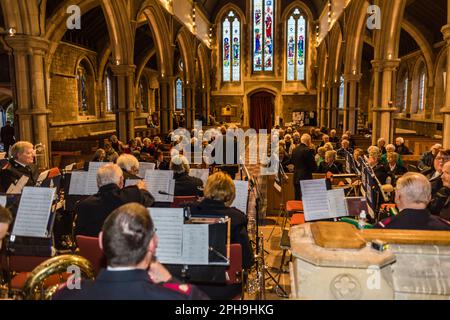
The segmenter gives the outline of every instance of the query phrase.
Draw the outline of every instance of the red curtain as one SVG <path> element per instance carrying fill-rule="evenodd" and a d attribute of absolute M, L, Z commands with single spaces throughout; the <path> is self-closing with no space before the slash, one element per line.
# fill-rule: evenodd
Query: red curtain
<path fill-rule="evenodd" d="M 270 130 L 273 125 L 274 102 L 274 97 L 271 93 L 263 92 L 252 95 L 250 99 L 250 128 L 258 130 L 261 129 L 266 129 Z"/>

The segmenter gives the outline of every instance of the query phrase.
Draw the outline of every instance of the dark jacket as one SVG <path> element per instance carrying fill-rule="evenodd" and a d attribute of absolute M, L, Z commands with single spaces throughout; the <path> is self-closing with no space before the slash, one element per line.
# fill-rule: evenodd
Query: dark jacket
<path fill-rule="evenodd" d="M 435 172 L 434 168 L 431 168 L 421 173 L 424 175 L 428 178 L 431 184 L 431 189 L 432 187 L 431 193 L 433 198 L 437 193 L 443 186 L 442 180 L 441 178 L 442 174 L 438 175 L 439 176 L 434 176 Z"/>
<path fill-rule="evenodd" d="M 425 170 L 433 167 L 434 158 L 435 158 L 431 150 L 423 154 L 420 161 L 418 165 L 419 170 Z"/>
<path fill-rule="evenodd" d="M 146 207 L 151 207 L 154 202 L 154 198 L 148 191 L 139 189 L 135 186 L 132 186 L 121 189 L 115 184 L 109 184 L 100 188 L 97 194 L 91 196 L 77 204 L 75 208 L 76 217 L 75 220 L 75 235 L 81 235 L 93 237 L 97 237 L 102 228 L 104 222 L 109 215 L 117 208 L 127 203 L 136 202 Z"/>
<path fill-rule="evenodd" d="M 25 186 L 36 186 L 37 173 L 34 167 L 25 166 L 25 167 L 13 160 L 10 160 L 0 171 L 0 184 L 1 192 L 5 193 L 7 191 L 11 184 L 16 183 L 24 175 L 30 178 Z"/>
<path fill-rule="evenodd" d="M 1 140 L 4 144 L 5 145 L 10 146 L 14 144 L 15 142 L 15 137 L 14 139 L 15 133 L 14 127 L 5 125 L 5 126 L 1 128 L 0 133 Z M 4 151 L 7 152 L 9 151 L 5 149 Z"/>
<path fill-rule="evenodd" d="M 53 300 L 203 300 L 208 298 L 203 293 L 193 286 L 185 284 L 181 285 L 177 283 L 156 284 L 152 282 L 148 275 L 147 271 L 143 270 L 115 271 L 102 270 L 99 274 L 95 281 L 82 281 L 80 290 L 70 290 L 66 287 L 60 290 L 54 295 Z"/>
<path fill-rule="evenodd" d="M 429 209 L 431 213 L 449 221 L 450 221 L 450 188 L 442 187 L 436 194 L 432 199 L 432 200 L 429 205 Z"/>
<path fill-rule="evenodd" d="M 342 174 L 343 172 L 343 168 L 341 163 L 335 162 L 334 162 L 330 165 L 329 165 L 324 161 L 322 161 L 319 166 L 318 171 L 320 173 L 326 173 L 330 172 L 334 174 Z"/>
<path fill-rule="evenodd" d="M 390 164 L 386 164 L 385 166 L 386 172 L 387 172 L 389 176 L 400 176 L 406 174 L 408 171 L 408 169 L 403 166 L 396 164 L 395 168 L 392 171 L 391 169 L 389 165 Z"/>
<path fill-rule="evenodd" d="M 317 169 L 317 165 L 315 161 L 314 152 L 309 148 L 305 144 L 301 143 L 293 150 L 291 157 L 291 164 L 293 164 L 295 168 L 294 171 L 294 184 L 298 184 L 300 180 L 305 180 L 312 179 L 312 175 Z"/>
<path fill-rule="evenodd" d="M 378 179 L 381 184 L 386 184 L 386 180 L 388 176 L 388 174 L 385 167 L 382 163 L 378 163 L 373 169 L 375 175 Z"/>
<path fill-rule="evenodd" d="M 400 155 L 410 155 L 411 153 L 409 149 L 406 145 L 403 144 L 399 146 L 396 146 L 396 152 Z"/>
<path fill-rule="evenodd" d="M 446 231 L 450 230 L 450 224 L 444 220 L 438 217 L 432 215 L 428 209 L 403 209 L 397 216 L 388 218 L 379 223 L 375 228 L 396 229 L 421 230 L 439 230 Z"/>
<path fill-rule="evenodd" d="M 140 180 L 144 177 L 140 177 L 129 172 L 124 169 L 122 169 L 124 179 L 127 180 Z"/>
<path fill-rule="evenodd" d="M 231 220 L 231 230 L 230 239 L 231 243 L 238 243 L 242 245 L 243 261 L 243 268 L 249 268 L 253 263 L 253 251 L 249 240 L 247 228 L 248 220 L 246 215 L 237 209 L 226 207 L 224 203 L 220 201 L 204 198 L 201 202 L 197 202 L 190 205 L 191 215 L 194 216 L 204 216 L 221 217 L 228 216 Z"/>
<path fill-rule="evenodd" d="M 155 170 L 169 170 L 169 162 L 165 160 L 163 160 L 163 161 L 159 163 L 159 166 L 157 162 L 155 162 L 156 166 L 155 165 Z"/>
<path fill-rule="evenodd" d="M 203 187 L 203 183 L 201 179 L 194 177 L 189 176 L 187 173 L 178 174 L 174 174 L 175 183 L 175 187 L 174 196 L 196 196 L 203 197 L 203 191 L 201 190 Z"/>

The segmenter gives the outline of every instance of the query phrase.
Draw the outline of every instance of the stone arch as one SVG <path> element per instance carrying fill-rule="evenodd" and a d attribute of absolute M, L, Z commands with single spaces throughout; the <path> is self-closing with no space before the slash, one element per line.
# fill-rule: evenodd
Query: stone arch
<path fill-rule="evenodd" d="M 444 75 L 446 76 L 447 69 L 446 68 L 448 61 L 447 55 L 448 49 L 445 45 L 440 51 L 437 57 L 434 72 L 435 81 L 434 79 L 434 94 L 433 109 L 432 116 L 435 118 L 442 118 L 441 110 L 445 105 L 445 96 L 446 86 L 448 87 L 446 79 L 444 81 Z"/>
<path fill-rule="evenodd" d="M 39 9 L 37 1 L 21 0 L 2 0 L 1 3 L 5 21 L 5 25 L 9 28 L 14 28 L 18 34 L 23 34 L 35 36 L 40 36 L 42 31 L 41 29 L 43 26 L 39 24 L 40 18 Z"/>
<path fill-rule="evenodd" d="M 169 29 L 163 13 L 159 5 L 153 0 L 147 0 L 142 5 L 136 17 L 138 20 L 143 14 L 150 26 L 156 48 L 157 59 L 161 75 L 171 75 L 173 68 L 173 50 L 170 46 L 172 42 L 172 38 L 170 38 L 171 33 Z"/>
<path fill-rule="evenodd" d="M 420 48 L 424 57 L 425 62 L 428 76 L 428 86 L 432 86 L 434 81 L 434 66 L 435 58 L 432 47 L 425 37 L 415 25 L 406 19 L 402 20 L 402 27 L 416 42 Z"/>
<path fill-rule="evenodd" d="M 412 70 L 412 85 L 411 100 L 412 98 L 411 105 L 411 114 L 420 114 L 425 113 L 427 107 L 426 103 L 427 91 L 428 89 L 426 83 L 423 85 L 425 86 L 424 91 L 424 108 L 421 112 L 419 109 L 420 81 L 420 77 L 423 71 L 425 72 L 425 76 L 428 77 L 427 70 L 426 62 L 423 56 L 417 59 Z"/>
<path fill-rule="evenodd" d="M 399 68 L 397 73 L 396 90 L 396 104 L 395 104 L 398 108 L 398 113 L 404 113 L 408 112 L 408 110 L 411 93 L 409 89 L 410 87 L 411 73 L 409 69 L 409 64 L 401 64 Z M 405 80 L 407 80 L 409 85 L 405 88 Z M 406 98 L 406 108 L 403 106 Z"/>
<path fill-rule="evenodd" d="M 178 42 L 180 50 L 181 55 L 183 59 L 184 64 L 184 68 L 185 84 L 188 85 L 195 80 L 195 52 L 192 47 L 192 37 L 186 27 L 180 29 L 176 38 Z"/>

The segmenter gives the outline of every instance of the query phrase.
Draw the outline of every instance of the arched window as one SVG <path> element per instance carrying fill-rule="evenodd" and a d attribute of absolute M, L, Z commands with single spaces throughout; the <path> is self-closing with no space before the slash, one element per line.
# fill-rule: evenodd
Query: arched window
<path fill-rule="evenodd" d="M 408 77 L 405 77 L 404 81 L 403 82 L 403 94 L 401 107 L 401 111 L 402 113 L 406 113 L 408 104 L 408 93 L 409 95 L 408 88 L 409 82 Z"/>
<path fill-rule="evenodd" d="M 183 83 L 181 79 L 179 78 L 177 78 L 175 85 L 175 107 L 176 111 L 182 111 L 183 109 Z"/>
<path fill-rule="evenodd" d="M 110 70 L 108 67 L 105 72 L 105 94 L 106 108 L 106 112 L 111 114 L 114 110 L 113 109 L 113 94 L 112 75 Z"/>
<path fill-rule="evenodd" d="M 240 34 L 240 22 L 236 14 L 231 10 L 224 20 L 222 24 L 222 42 L 223 78 L 223 82 L 239 82 L 240 80 L 241 51 Z"/>
<path fill-rule="evenodd" d="M 274 4 L 275 0 L 253 0 L 253 72 L 269 71 L 273 71 L 273 49 L 274 41 L 273 36 L 274 14 Z"/>
<path fill-rule="evenodd" d="M 421 112 L 424 111 L 425 107 L 425 80 L 426 82 L 425 68 L 423 67 L 420 72 L 419 75 L 419 96 L 418 107 L 417 112 Z"/>
<path fill-rule="evenodd" d="M 77 69 L 77 75 L 78 97 L 78 111 L 79 115 L 90 115 L 95 114 L 94 97 L 94 81 L 93 72 L 89 64 L 86 60 L 82 60 L 79 65 Z"/>
<path fill-rule="evenodd" d="M 304 16 L 299 9 L 295 9 L 289 17 L 287 21 L 287 38 L 286 36 L 287 55 L 286 59 L 287 63 L 287 81 L 301 81 L 305 80 L 306 34 L 306 21 Z"/>
<path fill-rule="evenodd" d="M 139 84 L 139 94 L 140 102 L 139 100 L 140 108 L 141 112 L 148 113 L 149 111 L 149 106 L 148 91 L 147 82 L 145 78 L 141 77 Z"/>
<path fill-rule="evenodd" d="M 341 75 L 340 81 L 339 94 L 338 108 L 342 110 L 343 108 L 344 110 L 344 104 L 345 86 L 344 77 Z"/>

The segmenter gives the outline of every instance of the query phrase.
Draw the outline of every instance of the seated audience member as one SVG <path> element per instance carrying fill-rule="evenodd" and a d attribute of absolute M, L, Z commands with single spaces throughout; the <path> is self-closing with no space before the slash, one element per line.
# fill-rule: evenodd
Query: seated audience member
<path fill-rule="evenodd" d="M 353 154 L 353 150 L 350 148 L 350 144 L 348 140 L 342 140 L 341 144 L 341 148 L 337 150 L 337 155 L 339 158 L 343 158 L 346 159 Z"/>
<path fill-rule="evenodd" d="M 283 169 L 286 173 L 289 172 L 288 166 L 290 165 L 290 157 L 289 155 L 283 147 L 279 147 L 279 161 L 283 168 Z"/>
<path fill-rule="evenodd" d="M 320 165 L 325 159 L 325 155 L 327 151 L 325 147 L 319 147 L 317 153 L 315 157 L 315 162 L 316 160 L 317 167 L 320 167 Z"/>
<path fill-rule="evenodd" d="M 201 190 L 203 187 L 203 183 L 201 179 L 194 177 L 189 176 L 190 167 L 189 162 L 183 155 L 173 156 L 170 165 L 170 170 L 174 170 L 175 187 L 174 196 L 203 196 L 203 191 Z"/>
<path fill-rule="evenodd" d="M 236 196 L 235 186 L 233 181 L 230 176 L 223 172 L 216 172 L 208 178 L 204 191 L 204 198 L 202 201 L 195 203 L 190 206 L 192 216 L 214 216 L 223 217 L 227 216 L 231 218 L 231 226 L 230 243 L 241 243 L 243 254 L 243 267 L 247 269 L 251 267 L 253 263 L 253 252 L 249 240 L 247 227 L 248 221 L 247 216 L 236 208 L 232 208 L 230 207 Z"/>
<path fill-rule="evenodd" d="M 431 147 L 430 151 L 427 152 L 423 154 L 420 161 L 418 165 L 418 169 L 422 171 L 423 171 L 427 170 L 433 167 L 434 160 L 437 155 L 442 148 L 442 144 L 436 144 Z"/>
<path fill-rule="evenodd" d="M 110 138 L 110 143 L 112 147 L 117 153 L 117 154 L 121 154 L 123 151 L 123 143 L 120 141 L 118 139 L 116 135 L 112 135 Z"/>
<path fill-rule="evenodd" d="M 375 175 L 379 181 L 382 185 L 386 184 L 386 182 L 388 175 L 385 166 L 381 163 L 379 161 L 380 156 L 378 147 L 370 147 L 371 151 L 369 154 L 368 163 L 374 172 Z"/>
<path fill-rule="evenodd" d="M 321 139 L 322 135 L 321 129 L 320 128 L 316 128 L 314 132 L 314 134 L 311 138 L 314 140 L 318 140 Z"/>
<path fill-rule="evenodd" d="M 2 241 L 6 236 L 8 232 L 10 224 L 12 223 L 13 219 L 10 211 L 4 207 L 0 206 L 0 251 L 2 247 Z"/>
<path fill-rule="evenodd" d="M 339 144 L 339 139 L 336 134 L 337 134 L 335 129 L 333 129 L 330 131 L 329 142 L 337 144 L 338 142 Z"/>
<path fill-rule="evenodd" d="M 450 160 L 450 149 L 446 150 L 440 150 L 438 154 L 435 158 L 433 162 L 433 167 L 428 170 L 424 171 L 423 173 L 429 180 L 432 186 L 432 197 L 442 188 L 442 181 L 441 177 L 443 172 L 443 168 L 444 164 Z"/>
<path fill-rule="evenodd" d="M 427 207 L 431 199 L 431 186 L 426 177 L 420 173 L 407 173 L 398 180 L 395 195 L 395 202 L 399 210 L 398 216 L 388 218 L 380 222 L 376 227 L 380 228 L 393 229 L 433 230 L 450 230 L 450 224 L 441 218 L 431 215 Z"/>
<path fill-rule="evenodd" d="M 169 162 L 164 159 L 164 155 L 162 151 L 159 150 L 155 152 L 155 158 L 156 162 L 155 163 L 155 170 L 169 170 Z"/>
<path fill-rule="evenodd" d="M 387 163 L 385 167 L 388 175 L 391 179 L 391 183 L 394 187 L 396 183 L 397 176 L 401 176 L 405 174 L 408 170 L 405 167 L 398 164 L 398 155 L 395 151 L 391 153 L 387 153 Z"/>
<path fill-rule="evenodd" d="M 381 161 L 383 164 L 387 164 L 388 163 L 387 156 L 388 154 L 396 152 L 395 150 L 396 150 L 395 146 L 393 144 L 389 144 L 384 148 L 386 149 L 386 153 L 381 155 Z M 397 158 L 397 164 L 402 167 L 404 167 L 404 164 L 401 158 L 401 155 L 397 153 L 398 157 Z"/>
<path fill-rule="evenodd" d="M 183 300 L 206 299 L 207 297 L 194 286 L 184 284 L 182 285 L 173 280 L 169 271 L 160 263 L 156 261 L 155 256 L 158 243 L 158 239 L 155 233 L 155 227 L 147 208 L 137 203 L 131 203 L 118 207 L 106 219 L 99 236 L 99 244 L 106 257 L 108 266 L 106 270 L 101 270 L 95 281 L 82 280 L 81 289 L 71 290 L 65 286 L 57 292 L 53 298 L 55 300 Z"/>
<path fill-rule="evenodd" d="M 402 137 L 399 137 L 395 139 L 396 151 L 399 155 L 408 155 L 412 154 L 407 146 L 405 145 L 404 140 Z"/>
<path fill-rule="evenodd" d="M 322 140 L 320 144 L 320 147 L 323 147 L 325 144 L 330 143 L 329 136 L 325 134 L 325 135 L 322 136 Z"/>
<path fill-rule="evenodd" d="M 106 153 L 104 149 L 100 148 L 95 152 L 94 156 L 91 161 L 94 162 L 104 162 L 104 161 L 106 157 Z"/>
<path fill-rule="evenodd" d="M 362 170 L 361 158 L 364 157 L 364 152 L 362 149 L 358 148 L 356 148 L 353 153 L 353 156 L 351 164 L 351 173 L 356 174 L 361 174 Z"/>
<path fill-rule="evenodd" d="M 311 138 L 314 138 L 315 136 L 315 128 L 313 127 L 311 127 L 309 131 L 309 136 L 310 134 Z"/>
<path fill-rule="evenodd" d="M 290 148 L 292 144 L 292 138 L 290 134 L 286 134 L 284 137 L 284 140 L 282 140 L 279 142 L 283 141 L 285 142 L 285 146 L 284 146 L 286 150 L 290 150 Z"/>
<path fill-rule="evenodd" d="M 162 148 L 163 144 L 160 137 L 159 136 L 155 136 L 153 140 L 153 147 L 155 151 Z"/>
<path fill-rule="evenodd" d="M 346 131 L 345 135 L 349 138 L 345 139 L 348 140 L 350 145 L 350 149 L 354 149 L 356 145 L 356 143 L 351 132 L 350 131 Z"/>
<path fill-rule="evenodd" d="M 97 237 L 106 218 L 110 215 L 112 211 L 124 204 L 134 202 L 141 204 L 148 208 L 152 206 L 154 202 L 154 198 L 145 188 L 145 184 L 142 180 L 138 185 L 124 188 L 124 179 L 122 171 L 120 167 L 114 164 L 108 164 L 98 169 L 97 176 L 97 183 L 99 190 L 97 194 L 91 196 L 86 199 L 79 202 L 75 208 L 75 235 L 81 235 L 93 237 Z"/>
<path fill-rule="evenodd" d="M 29 178 L 26 186 L 36 186 L 37 172 L 35 165 L 34 167 L 35 151 L 33 148 L 33 144 L 25 141 L 19 141 L 14 144 L 10 149 L 10 154 L 11 158 L 7 164 L 2 168 L 0 170 L 0 185 L 1 189 L 0 192 L 6 193 L 11 184 L 16 183 L 23 175 Z"/>
<path fill-rule="evenodd" d="M 329 142 L 327 143 L 323 146 L 326 150 L 327 151 L 332 151 L 334 150 L 333 145 Z"/>
<path fill-rule="evenodd" d="M 136 137 L 135 139 L 136 145 L 136 149 L 140 152 L 143 146 L 142 140 L 141 137 Z"/>
<path fill-rule="evenodd" d="M 326 173 L 330 172 L 334 174 L 342 174 L 343 172 L 342 164 L 338 162 L 336 162 L 336 151 L 327 151 L 325 155 L 325 161 L 321 162 L 320 167 L 319 165 L 318 172 L 321 173 Z"/>
<path fill-rule="evenodd" d="M 289 154 L 292 155 L 295 149 L 301 142 L 301 137 L 300 133 L 296 132 L 294 132 L 293 136 L 293 140 L 290 146 L 289 150 Z"/>
<path fill-rule="evenodd" d="M 145 177 L 140 177 L 138 176 L 139 172 L 139 164 L 138 160 L 135 156 L 127 154 L 122 154 L 117 160 L 117 165 L 122 169 L 123 175 L 125 180 L 130 179 L 135 180 L 144 178 Z"/>
<path fill-rule="evenodd" d="M 153 146 L 152 145 L 151 140 L 148 138 L 144 138 L 143 142 L 143 146 L 141 150 L 141 153 L 149 154 L 147 155 L 153 156 L 154 151 L 155 151 Z"/>
<path fill-rule="evenodd" d="M 110 143 L 105 143 L 104 148 L 106 154 L 104 162 L 110 162 L 114 163 L 116 162 L 118 157 L 119 157 L 118 153 L 117 153 Z"/>
<path fill-rule="evenodd" d="M 450 162 L 447 162 L 443 167 L 441 179 L 442 181 L 442 187 L 431 200 L 429 207 L 430 210 L 433 215 L 437 215 L 444 219 L 450 221 Z"/>
<path fill-rule="evenodd" d="M 377 142 L 377 145 L 380 150 L 382 155 L 386 154 L 387 150 L 386 149 L 386 142 L 384 138 L 379 138 Z"/>

